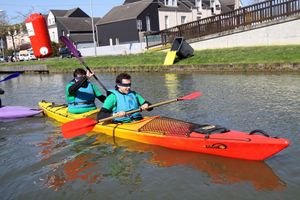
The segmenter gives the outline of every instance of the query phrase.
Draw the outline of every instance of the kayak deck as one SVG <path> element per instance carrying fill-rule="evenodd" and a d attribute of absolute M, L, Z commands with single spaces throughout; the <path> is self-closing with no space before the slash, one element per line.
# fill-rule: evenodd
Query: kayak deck
<path fill-rule="evenodd" d="M 19 118 L 30 117 L 41 113 L 43 111 L 40 109 L 33 109 L 28 107 L 20 106 L 4 106 L 0 108 L 0 119 L 15 119 Z"/>
<path fill-rule="evenodd" d="M 288 146 L 290 142 L 286 139 L 269 137 L 264 135 L 259 135 L 256 133 L 251 134 L 233 130 L 229 130 L 223 127 L 212 125 L 201 125 L 164 117 L 156 116 L 151 117 L 146 117 L 142 120 L 131 123 L 117 124 L 112 123 L 108 124 L 99 123 L 94 127 L 93 131 L 99 133 L 103 133 L 110 136 L 122 138 L 148 144 L 151 144 L 161 146 L 172 149 L 202 153 L 247 160 L 264 160 L 279 152 Z M 63 105 L 57 106 L 48 102 L 40 102 L 39 105 L 46 115 L 60 122 L 65 123 L 74 120 L 90 116 L 98 112 L 100 110 L 91 111 L 84 114 L 71 114 L 67 112 L 67 108 Z M 90 136 L 96 133 L 89 133 Z"/>

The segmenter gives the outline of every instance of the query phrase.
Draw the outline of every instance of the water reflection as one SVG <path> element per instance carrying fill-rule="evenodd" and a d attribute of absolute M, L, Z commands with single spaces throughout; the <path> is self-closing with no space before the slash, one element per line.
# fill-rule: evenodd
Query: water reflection
<path fill-rule="evenodd" d="M 151 152 L 151 156 L 149 159 L 149 163 L 157 165 L 161 167 L 182 166 L 191 166 L 196 169 L 209 175 L 212 181 L 217 184 L 232 184 L 246 182 L 251 183 L 256 190 L 281 190 L 286 187 L 285 183 L 279 178 L 267 164 L 263 162 L 240 160 L 208 155 L 189 152 L 177 151 L 159 147 L 157 146 L 143 144 L 117 138 L 115 138 L 114 145 L 121 146 L 125 146 L 127 150 L 138 152 Z M 100 143 L 112 141 L 112 138 L 105 136 L 99 135 L 96 142 Z"/>
<path fill-rule="evenodd" d="M 93 137 L 88 138 L 84 137 L 71 140 L 69 144 L 60 137 L 55 134 L 54 136 L 49 136 L 46 141 L 40 142 L 35 146 L 42 148 L 40 150 L 41 161 L 51 170 L 41 179 L 46 187 L 50 188 L 56 191 L 58 190 L 67 184 L 71 184 L 75 181 L 80 181 L 80 184 L 89 184 L 87 185 L 98 183 L 105 177 L 110 177 L 116 179 L 121 184 L 135 187 L 140 185 L 141 181 L 140 175 L 136 169 L 136 164 L 142 161 L 139 158 L 135 159 L 135 153 L 111 145 L 111 144 L 95 142 L 95 138 Z"/>
<path fill-rule="evenodd" d="M 58 164 L 50 165 L 52 171 L 46 176 L 45 183 L 46 184 L 48 188 L 53 188 L 51 189 L 57 190 L 61 187 L 66 183 L 74 181 L 79 180 L 86 182 L 87 184 L 91 184 L 102 179 L 102 176 L 100 172 L 98 172 L 97 167 L 97 163 L 93 160 L 96 158 L 96 154 L 92 154 L 91 153 L 87 154 L 84 154 L 78 155 L 71 160 L 68 161 L 61 166 L 57 165 Z"/>
<path fill-rule="evenodd" d="M 137 187 L 142 183 L 142 179 L 136 168 L 140 165 L 150 164 L 165 168 L 165 167 L 180 166 L 185 167 L 190 166 L 199 171 L 207 174 L 213 183 L 218 184 L 250 183 L 257 191 L 270 190 L 281 190 L 286 187 L 285 183 L 278 177 L 268 165 L 263 162 L 249 161 L 225 158 L 189 152 L 171 150 L 151 145 L 144 144 L 99 134 L 95 134 L 94 137 L 83 137 L 75 140 L 71 140 L 69 144 L 55 133 L 53 136 L 49 136 L 46 141 L 41 142 L 36 145 L 40 148 L 41 162 L 55 157 L 55 161 L 47 165 L 50 170 L 44 178 L 47 187 L 57 190 L 66 184 L 76 181 L 82 181 L 82 183 L 91 184 L 99 183 L 106 177 L 110 177 L 118 180 L 120 184 Z M 146 164 L 143 160 L 147 160 Z"/>

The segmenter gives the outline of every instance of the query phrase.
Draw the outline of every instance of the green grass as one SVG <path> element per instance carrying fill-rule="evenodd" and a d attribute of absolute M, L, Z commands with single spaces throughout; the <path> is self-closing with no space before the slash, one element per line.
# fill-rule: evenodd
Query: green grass
<path fill-rule="evenodd" d="M 231 48 L 225 49 L 217 49 L 200 51 L 196 51 L 193 57 L 183 60 L 178 63 L 182 64 L 188 64 L 186 65 L 193 64 L 242 64 L 265 63 L 287 63 L 300 62 L 300 48 L 299 44 L 294 46 L 286 46 L 252 47 Z"/>
<path fill-rule="evenodd" d="M 300 63 L 300 45 L 285 45 L 287 46 L 249 47 L 204 50 L 200 51 L 195 51 L 193 56 L 187 59 L 182 59 L 175 63 L 175 65 L 190 65 L 213 64 L 243 64 L 266 63 Z M 147 52 L 143 54 L 132 55 L 112 56 L 84 57 L 86 64 L 94 69 L 104 67 L 111 67 L 115 66 L 119 67 L 154 66 L 158 66 L 163 65 L 166 54 L 166 52 Z M 0 66 L 17 66 L 46 64 L 53 69 L 59 71 L 66 71 L 78 67 L 82 67 L 76 58 L 69 59 L 67 58 L 63 59 L 59 58 L 50 58 L 41 60 L 12 63 L 2 63 Z"/>

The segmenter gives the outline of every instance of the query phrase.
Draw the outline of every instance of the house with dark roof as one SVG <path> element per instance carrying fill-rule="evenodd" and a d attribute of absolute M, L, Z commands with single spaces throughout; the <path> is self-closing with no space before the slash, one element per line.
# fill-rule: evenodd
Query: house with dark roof
<path fill-rule="evenodd" d="M 124 43 L 139 42 L 143 41 L 143 33 L 145 32 L 161 30 L 176 26 L 203 18 L 229 11 L 240 6 L 240 0 L 125 0 L 123 5 L 117 6 L 111 9 L 102 19 L 98 21 L 96 25 L 98 45 L 101 46 L 121 44 Z"/>
<path fill-rule="evenodd" d="M 141 0 L 137 1 L 131 0 L 126 0 L 123 5 L 117 6 L 113 8 L 101 19 L 96 23 L 97 36 L 98 46 L 115 45 L 127 43 L 139 42 L 143 40 L 143 32 L 150 31 L 158 31 L 159 29 L 158 11 L 157 0 Z"/>
<path fill-rule="evenodd" d="M 83 11 L 79 8 L 75 8 L 68 10 L 50 10 L 47 19 L 49 35 L 50 35 L 50 40 L 59 43 L 59 36 L 66 36 L 80 48 L 84 47 L 93 46 L 93 36 L 92 19 Z M 94 18 L 94 22 L 95 22 L 101 18 Z"/>

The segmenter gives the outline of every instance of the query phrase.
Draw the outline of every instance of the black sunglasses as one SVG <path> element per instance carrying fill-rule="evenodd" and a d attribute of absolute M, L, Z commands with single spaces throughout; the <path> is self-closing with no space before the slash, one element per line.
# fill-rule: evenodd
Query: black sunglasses
<path fill-rule="evenodd" d="M 116 85 L 124 87 L 131 87 L 131 83 L 126 84 L 122 83 L 119 83 Z"/>

